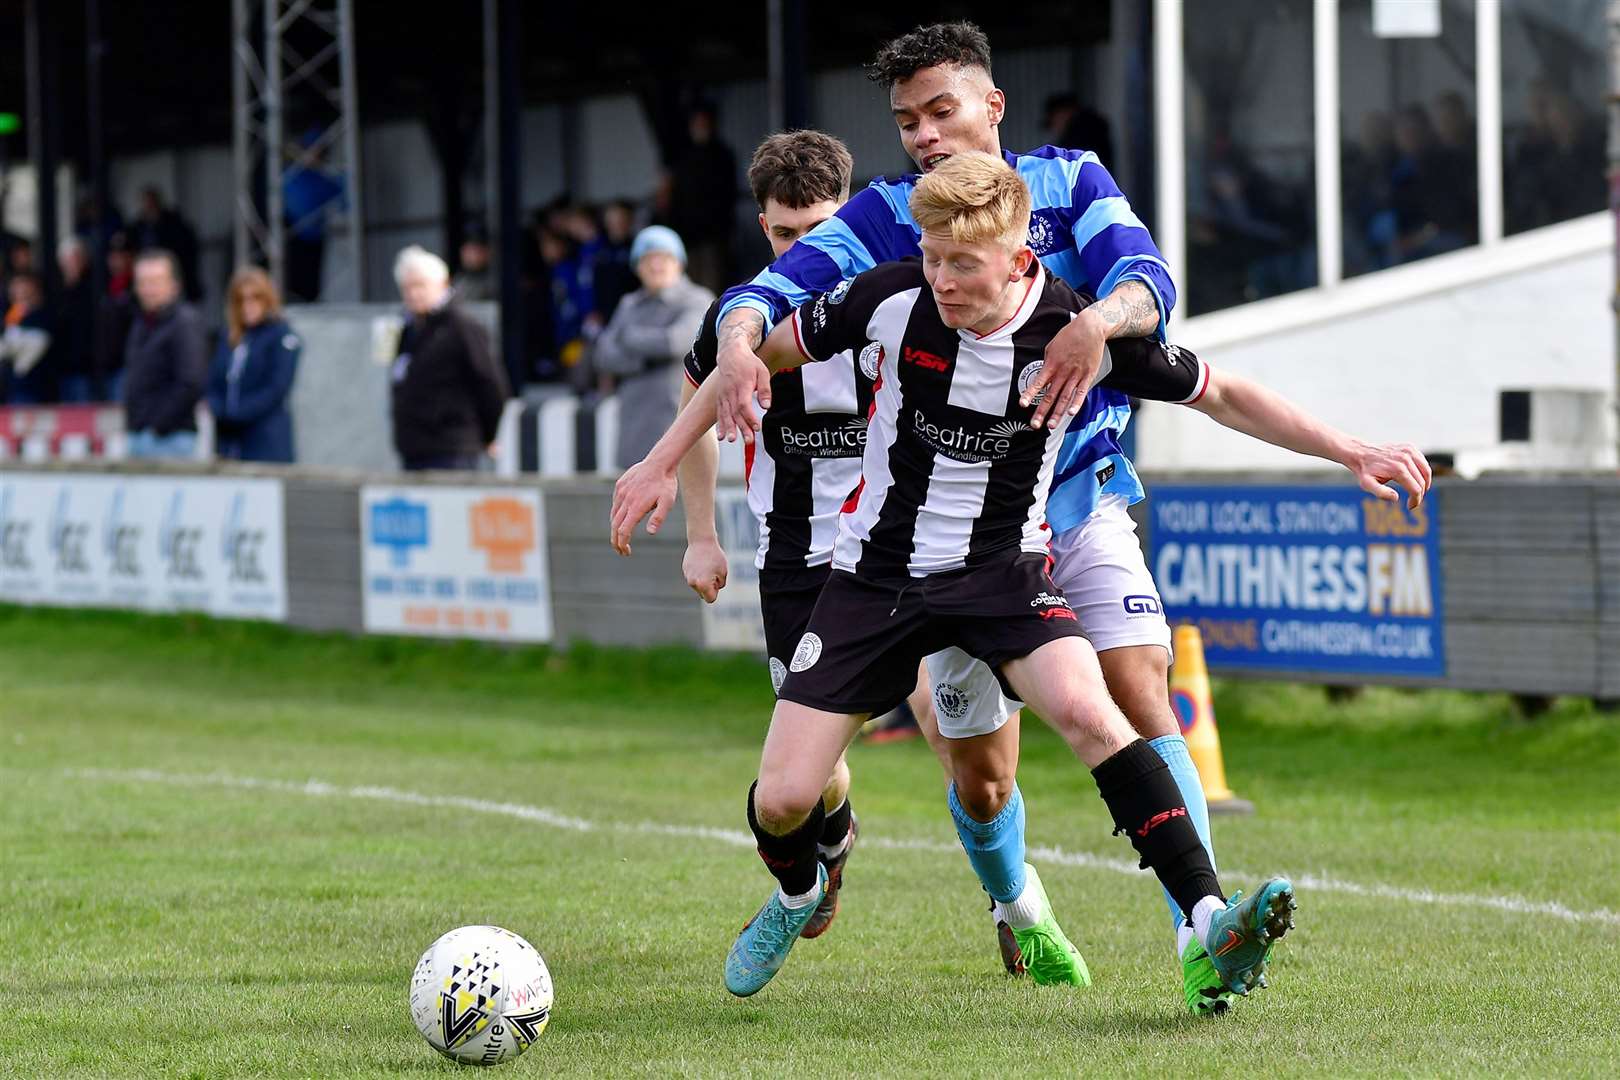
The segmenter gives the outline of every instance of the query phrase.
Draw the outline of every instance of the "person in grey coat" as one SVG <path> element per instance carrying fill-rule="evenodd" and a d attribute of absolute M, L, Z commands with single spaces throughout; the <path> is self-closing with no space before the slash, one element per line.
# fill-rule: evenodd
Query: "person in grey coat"
<path fill-rule="evenodd" d="M 631 263 L 642 286 L 622 299 L 594 345 L 592 359 L 597 372 L 615 378 L 620 412 L 615 465 L 622 469 L 644 458 L 674 419 L 682 359 L 690 347 L 715 294 L 686 277 L 686 251 L 680 238 L 672 229 L 653 225 L 638 233 L 631 247 Z"/>

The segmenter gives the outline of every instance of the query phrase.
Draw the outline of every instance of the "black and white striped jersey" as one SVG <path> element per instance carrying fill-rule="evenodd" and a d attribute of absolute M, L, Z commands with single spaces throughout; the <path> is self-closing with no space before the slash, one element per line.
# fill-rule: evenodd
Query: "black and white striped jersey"
<path fill-rule="evenodd" d="M 841 508 L 859 483 L 874 381 L 858 372 L 853 351 L 847 350 L 823 363 L 804 366 L 776 374 L 771 381 L 772 405 L 762 418 L 762 432 L 744 451 L 749 504 L 760 524 L 756 566 L 771 570 L 796 570 L 826 565 L 831 559 Z M 688 379 L 697 386 L 716 369 L 718 300 L 710 309 L 684 365 Z"/>
<path fill-rule="evenodd" d="M 1034 407 L 1020 406 L 1018 398 L 1041 370 L 1047 345 L 1089 302 L 1034 262 L 1018 309 L 1006 324 L 985 335 L 947 328 L 941 319 L 919 260 L 878 265 L 821 295 L 794 313 L 793 328 L 802 353 L 811 361 L 854 353 L 877 380 L 858 495 L 841 520 L 832 565 L 877 580 L 923 576 L 978 564 L 1013 550 L 1046 552 L 1045 504 L 1064 427 L 1035 432 L 1027 424 Z M 1195 355 L 1148 338 L 1111 341 L 1102 382 L 1113 389 L 1155 400 L 1192 401 L 1201 394 L 1208 375 Z"/>

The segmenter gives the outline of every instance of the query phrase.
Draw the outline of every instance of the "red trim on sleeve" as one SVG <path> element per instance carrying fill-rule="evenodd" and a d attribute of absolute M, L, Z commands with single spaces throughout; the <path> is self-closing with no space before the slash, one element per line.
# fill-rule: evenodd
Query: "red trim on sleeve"
<path fill-rule="evenodd" d="M 848 497 L 840 509 L 840 513 L 851 513 L 857 510 L 864 488 L 865 480 L 864 472 L 858 484 Z M 875 414 L 877 406 L 877 395 L 883 384 L 881 370 L 874 382 L 872 400 L 869 406 L 867 419 L 869 424 Z"/>
<path fill-rule="evenodd" d="M 1200 384 L 1195 394 L 1184 403 L 1187 404 L 1194 404 L 1202 398 L 1207 390 L 1210 379 L 1210 366 L 1201 360 Z"/>
<path fill-rule="evenodd" d="M 815 362 L 815 358 L 810 354 L 803 340 L 799 314 L 799 310 L 795 309 L 790 317 L 795 343 L 802 356 L 808 361 Z"/>
<path fill-rule="evenodd" d="M 685 369 L 683 364 L 683 373 L 688 383 L 695 389 L 701 389 L 701 385 L 697 380 L 693 378 L 690 371 Z"/>

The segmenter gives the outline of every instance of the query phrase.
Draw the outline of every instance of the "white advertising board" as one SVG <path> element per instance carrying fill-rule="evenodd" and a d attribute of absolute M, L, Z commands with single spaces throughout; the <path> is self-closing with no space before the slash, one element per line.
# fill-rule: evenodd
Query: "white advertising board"
<path fill-rule="evenodd" d="M 540 492 L 531 490 L 424 486 L 364 486 L 361 492 L 363 626 L 369 632 L 536 642 L 550 641 L 552 630 L 544 508 Z"/>
<path fill-rule="evenodd" d="M 227 617 L 285 621 L 287 609 L 283 488 L 279 480 L 254 478 L 121 476 L 105 474 L 0 474 L 0 600 L 13 603 L 171 611 L 192 610 Z"/>

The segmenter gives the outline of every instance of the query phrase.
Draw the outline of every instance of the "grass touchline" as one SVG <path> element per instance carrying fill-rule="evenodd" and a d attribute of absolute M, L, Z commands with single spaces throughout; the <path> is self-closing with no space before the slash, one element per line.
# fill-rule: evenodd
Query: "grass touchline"
<path fill-rule="evenodd" d="M 337 798 L 368 799 L 427 807 L 442 807 L 510 817 L 576 832 L 608 831 L 712 840 L 736 846 L 752 847 L 755 839 L 742 831 L 707 826 L 648 822 L 593 821 L 537 806 L 449 795 L 433 795 L 383 786 L 341 786 L 314 779 L 301 782 L 223 774 L 177 774 L 149 769 L 120 770 L 92 768 L 69 768 L 62 775 L 72 779 L 147 782 L 179 786 L 212 786 Z M 1620 912 L 1605 909 L 1577 910 L 1553 901 L 1539 901 L 1518 897 L 1436 892 L 1381 883 L 1360 883 L 1308 872 L 1295 877 L 1299 888 L 1441 906 L 1491 909 L 1514 915 L 1545 915 L 1569 922 L 1620 925 Z M 1145 874 L 1129 861 L 1047 846 L 1031 845 L 1031 856 L 1041 862 L 1134 875 Z M 863 838 L 863 846 L 957 856 L 959 845 L 943 841 L 875 836 Z"/>

